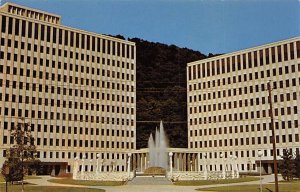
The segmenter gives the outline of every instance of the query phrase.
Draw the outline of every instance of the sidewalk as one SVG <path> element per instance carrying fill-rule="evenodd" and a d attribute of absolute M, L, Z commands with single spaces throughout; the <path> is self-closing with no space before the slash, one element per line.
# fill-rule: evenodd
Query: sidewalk
<path fill-rule="evenodd" d="M 214 187 L 231 186 L 256 185 L 259 185 L 260 181 L 255 181 L 239 183 L 221 184 L 214 185 L 192 186 L 178 186 L 170 184 L 171 185 L 165 185 L 167 184 L 161 185 L 133 185 L 111 186 L 89 186 L 71 185 L 52 183 L 47 180 L 52 179 L 55 177 L 47 176 L 41 176 L 41 179 L 30 179 L 26 180 L 27 182 L 41 186 L 58 186 L 73 187 L 88 188 L 103 189 L 107 191 L 105 192 L 142 192 L 140 191 L 147 192 L 156 192 L 160 191 L 167 192 L 193 192 L 197 191 L 194 189 L 202 189 Z M 274 175 L 264 175 L 263 178 L 262 183 L 264 184 L 274 182 Z M 282 180 L 281 175 L 278 180 Z"/>
<path fill-rule="evenodd" d="M 214 187 L 231 186 L 238 186 L 242 185 L 240 186 L 247 185 L 258 185 L 260 184 L 260 180 L 256 180 L 258 181 L 243 182 L 239 183 L 220 184 L 215 185 L 211 186 L 213 185 L 207 185 L 197 186 L 197 189 L 201 189 Z M 262 184 L 264 184 L 271 183 L 275 181 L 274 178 L 274 174 L 270 175 L 268 175 L 262 176 L 263 180 L 262 178 Z M 278 178 L 279 181 L 283 180 L 282 179 L 281 175 L 279 175 Z"/>

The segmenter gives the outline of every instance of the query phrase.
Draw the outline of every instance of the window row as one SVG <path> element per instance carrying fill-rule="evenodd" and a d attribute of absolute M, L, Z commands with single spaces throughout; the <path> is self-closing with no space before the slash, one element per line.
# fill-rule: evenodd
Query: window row
<path fill-rule="evenodd" d="M 231 112 L 233 113 L 225 112 L 230 114 L 216 115 L 212 114 L 202 115 L 198 118 L 190 118 L 189 123 L 189 125 L 201 125 L 218 123 L 235 121 L 237 122 L 239 121 L 260 120 L 269 118 L 269 111 L 267 110 L 260 110 L 258 111 L 245 112 L 237 113 Z M 292 106 L 294 107 L 275 108 L 274 111 L 275 111 L 274 116 L 276 117 L 280 117 L 286 115 L 292 115 L 300 113 L 300 111 L 298 111 L 298 106 Z"/>
<path fill-rule="evenodd" d="M 251 163 L 243 164 L 238 163 L 235 165 L 237 165 L 239 170 L 244 171 L 248 171 L 250 172 L 256 170 L 256 164 L 249 164 Z M 206 166 L 205 169 L 208 171 L 219 171 L 223 170 L 223 166 L 221 163 L 219 166 L 216 164 L 214 165 L 205 165 Z M 200 167 L 200 171 L 204 171 L 204 166 L 204 165 L 199 165 Z"/>
<path fill-rule="evenodd" d="M 201 106 L 189 107 L 189 114 L 193 114 L 218 111 L 225 110 L 229 110 L 237 108 L 241 111 L 247 109 L 241 107 L 261 106 L 265 104 L 266 104 L 266 102 L 267 98 L 263 97 L 261 98 L 261 102 L 259 98 L 246 100 L 242 101 L 242 100 L 230 102 L 226 102 L 215 104 L 207 104 L 209 105 L 202 104 Z M 284 108 L 280 108 L 281 114 L 281 115 L 290 114 L 297 114 L 297 110 L 298 110 L 297 106 L 289 106 L 291 107 L 286 107 L 286 113 Z M 262 112 L 264 118 L 267 110 L 261 110 L 261 112 L 257 111 L 256 113 L 257 113 L 256 117 L 258 118 L 262 115 L 259 114 Z M 284 96 L 286 94 L 279 94 L 280 102 L 284 102 L 285 101 Z M 275 105 L 279 105 L 282 106 L 280 104 L 276 104 L 278 101 L 278 96 L 276 95 L 275 94 L 274 99 Z M 279 106 L 276 106 L 275 113 L 277 117 L 279 113 Z M 290 96 L 286 98 L 286 101 L 291 101 L 291 100 Z M 251 112 L 251 118 L 254 118 L 254 112 Z M 240 114 L 240 119 L 244 118 L 242 113 L 240 113 Z M 248 117 L 248 114 L 245 114 L 246 117 Z M 292 99 L 296 101 L 298 99 Z M 292 98 L 296 98 L 298 97 L 294 97 Z M 239 118 L 235 118 L 236 120 Z"/>
<path fill-rule="evenodd" d="M 190 142 L 190 148 L 197 148 L 218 147 L 236 146 L 253 145 L 268 144 L 272 143 L 272 139 L 273 139 L 270 135 L 270 137 L 265 136 L 263 137 L 258 137 L 244 138 L 240 138 L 219 140 L 215 140 Z M 288 135 L 276 136 L 276 143 L 299 142 L 299 134 L 295 134 L 295 135 L 290 134 Z M 280 139 L 281 137 L 281 141 Z"/>
<path fill-rule="evenodd" d="M 37 124 L 37 126 L 35 129 L 35 124 L 31 124 L 30 127 L 30 129 L 33 133 L 36 129 L 37 132 L 42 132 L 47 133 L 45 132 L 54 133 L 60 133 L 77 134 L 84 135 L 82 134 L 89 135 L 98 135 L 115 136 L 120 137 L 118 136 L 125 137 L 134 137 L 134 132 L 132 131 L 124 130 L 104 129 L 98 128 L 94 128 L 72 127 L 48 125 Z M 11 130 L 15 129 L 15 124 L 13 121 L 11 124 Z M 5 122 L 5 130 L 8 123 L 9 122 Z"/>
<path fill-rule="evenodd" d="M 80 102 L 80 108 L 77 102 L 76 101 L 74 106 L 75 107 L 73 107 L 69 105 L 68 108 L 70 109 L 85 109 L 86 111 L 95 112 L 100 112 L 111 113 L 109 112 L 116 114 L 116 113 L 125 114 L 129 114 L 133 115 L 134 113 L 134 108 L 117 106 L 106 105 L 102 105 L 96 104 L 97 105 L 86 103 L 84 106 L 84 103 Z M 85 115 L 84 119 L 84 115 L 80 115 L 74 114 L 74 116 L 70 113 L 67 115 L 66 113 L 62 113 L 62 117 L 60 113 L 57 113 L 53 112 L 43 111 L 45 112 L 40 111 L 36 111 L 32 110 L 31 113 L 31 118 L 35 118 L 36 117 L 40 119 L 40 118 L 49 119 L 47 118 L 59 120 L 78 121 L 78 120 L 83 121 L 89 121 L 90 118 L 94 123 L 94 116 Z M 14 108 L 5 107 L 4 110 L 4 115 L 9 116 L 19 116 L 19 112 L 22 113 L 21 109 L 18 110 Z M 29 116 L 29 110 L 26 109 L 24 114 L 26 118 L 27 117 Z M 48 106 L 48 104 L 38 102 L 39 105 Z M 50 105 L 54 107 L 58 105 L 56 105 L 53 103 Z M 89 110 L 88 106 L 90 105 L 92 106 Z M 63 104 L 67 104 L 66 103 L 66 101 L 63 101 Z M 65 105 L 62 106 L 65 108 L 67 108 Z"/>
<path fill-rule="evenodd" d="M 256 86 L 252 86 L 241 88 L 228 89 L 221 91 L 207 92 L 203 92 L 198 95 L 190 95 L 189 98 L 189 103 L 209 100 L 215 99 L 226 98 L 239 95 L 245 95 L 253 93 L 255 93 L 259 94 L 267 90 L 263 89 L 263 85 L 261 85 L 261 90 L 259 85 L 254 85 Z M 285 90 L 279 91 L 281 90 L 273 89 L 275 93 L 273 97 L 273 102 L 285 101 L 296 100 L 297 100 L 297 95 L 299 95 L 299 93 L 293 91 L 292 89 L 288 90 L 286 88 L 282 88 Z M 256 98 L 256 100 L 255 104 L 265 104 L 267 98 L 262 96 L 260 100 L 260 98 Z M 239 102 L 241 107 L 243 105 L 247 106 L 248 104 L 248 100 L 245 100 L 244 103 L 240 100 Z M 296 86 L 296 79 L 294 78 L 290 80 L 294 83 L 293 84 L 294 88 L 298 88 Z M 280 81 L 280 88 L 284 81 Z M 253 98 L 251 102 L 249 99 L 250 103 L 254 103 Z M 288 84 L 289 80 L 286 80 L 286 84 Z M 300 77 L 299 79 L 299 86 L 300 84 Z M 286 92 L 288 93 L 283 93 L 281 92 Z M 258 101 L 261 100 L 261 102 Z M 254 104 L 249 104 L 252 105 Z"/>
<path fill-rule="evenodd" d="M 56 53 L 60 58 L 61 56 L 66 57 L 72 59 L 76 59 L 75 61 L 73 60 L 75 63 L 87 61 L 88 62 L 96 63 L 104 65 L 120 67 L 128 69 L 134 70 L 134 64 L 132 63 L 121 61 L 115 59 L 103 58 L 102 59 L 98 56 L 90 55 L 82 53 L 76 52 L 71 51 L 73 50 L 64 50 L 60 49 L 52 48 L 34 44 L 32 49 L 32 44 L 30 43 L 21 42 L 20 45 L 17 43 L 20 41 L 14 41 L 14 47 L 12 47 L 17 49 L 19 46 L 23 51 L 25 48 L 25 44 L 27 45 L 26 50 L 30 51 L 31 50 L 35 51 L 33 52 L 44 53 L 49 54 L 53 56 L 52 60 L 57 59 L 56 58 Z M 26 57 L 22 54 L 13 53 L 9 52 L 6 56 L 7 61 L 8 60 L 12 60 L 12 59 L 16 62 L 26 63 L 31 63 L 31 61 L 35 64 L 37 64 L 37 58 L 33 58 L 33 60 L 31 56 Z M 1 38 L 1 46 L 6 46 L 11 47 L 12 43 L 10 39 L 7 39 L 7 43 L 5 38 Z M 40 62 L 39 65 L 41 66 L 45 65 L 49 67 L 49 60 L 45 59 L 45 63 L 44 64 L 43 58 L 40 58 Z M 0 59 L 4 59 L 5 55 L 4 52 L 0 52 Z M 55 68 L 56 62 L 52 61 L 52 68 Z M 61 63 L 58 62 L 57 66 L 61 69 Z M 67 69 L 67 65 L 65 62 L 64 67 L 64 69 Z M 72 65 L 71 63 L 69 67 L 71 71 L 72 69 Z M 76 72 L 78 69 L 75 68 Z M 50 50 L 52 50 L 51 54 Z M 43 57 L 42 53 L 41 57 Z M 24 60 L 27 59 L 26 61 Z"/>
<path fill-rule="evenodd" d="M 95 36 L 87 34 L 80 33 L 73 31 L 60 28 L 56 26 L 52 26 L 43 24 L 30 22 L 25 20 L 16 19 L 11 17 L 1 16 L 2 21 L 1 28 L 2 33 L 6 33 L 14 35 L 19 36 L 36 39 L 42 41 L 52 42 L 61 45 L 89 50 L 96 52 L 100 52 L 109 54 L 113 55 L 126 57 L 134 59 L 135 55 L 134 56 L 135 46 L 119 42 L 113 40 L 105 39 Z"/>
<path fill-rule="evenodd" d="M 221 153 L 222 154 L 225 156 L 222 158 L 229 158 L 230 156 L 234 156 L 238 158 L 241 157 L 258 157 L 258 151 L 260 150 L 238 150 L 240 151 L 231 152 L 233 151 L 217 152 L 212 152 L 204 153 L 200 153 L 200 159 L 206 159 L 204 158 L 211 159 L 215 159 L 220 158 Z M 295 148 L 295 150 L 291 149 L 293 148 L 287 149 L 288 148 L 280 149 L 277 148 L 276 153 L 278 157 L 281 156 L 285 150 L 288 150 L 293 154 L 294 151 L 296 154 L 299 154 L 299 148 Z M 271 149 L 264 149 L 266 150 L 262 150 L 263 154 L 264 157 L 273 156 L 273 150 Z"/>
<path fill-rule="evenodd" d="M 112 99 L 116 97 L 117 101 L 120 101 L 120 99 L 122 92 L 124 95 L 124 91 L 129 92 L 133 92 L 135 91 L 134 86 L 132 86 L 124 84 L 97 80 L 96 86 L 94 83 L 94 80 L 90 80 L 92 81 L 92 87 L 85 87 L 82 85 L 77 85 L 79 86 L 73 85 L 65 85 L 63 84 L 59 85 L 59 84 L 54 86 L 46 84 L 26 83 L 6 80 L 4 85 L 3 79 L 0 79 L 0 86 L 4 86 L 7 88 L 13 87 L 11 88 L 20 90 L 25 89 L 28 91 L 36 91 L 55 94 L 61 95 L 59 94 L 80 97 L 91 98 L 95 98 L 99 99 L 100 97 L 100 93 L 104 91 L 105 91 L 105 89 L 112 89 L 110 90 L 106 90 L 106 93 L 107 91 L 116 92 L 120 94 L 113 94 Z M 83 88 L 88 89 L 86 90 L 79 90 Z M 122 98 L 122 102 L 123 100 L 125 101 L 126 100 Z M 127 99 L 128 101 L 129 103 L 129 99 Z M 101 84 L 99 83 L 102 82 Z M 64 86 L 62 87 L 59 86 Z M 80 88 L 78 89 L 75 88 Z M 124 97 L 126 96 L 121 96 Z"/>
<path fill-rule="evenodd" d="M 2 98 L 2 93 L 0 93 L 0 101 L 3 101 L 16 103 L 35 104 L 49 106 L 54 106 L 73 109 L 88 109 L 100 111 L 100 106 L 102 109 L 102 111 L 105 111 L 105 107 L 109 113 L 109 111 L 120 113 L 125 113 L 125 110 L 122 108 L 114 108 L 119 106 L 117 106 L 103 105 L 91 103 L 90 102 L 98 101 L 99 100 L 94 100 L 88 101 L 83 99 L 85 102 L 77 102 L 77 100 L 82 101 L 80 100 L 82 99 L 75 99 L 75 101 L 70 100 L 69 102 L 65 101 L 66 100 L 62 101 L 59 99 L 37 98 L 33 96 L 32 97 L 28 96 L 25 96 L 25 97 L 21 95 L 17 96 L 13 94 L 5 94 L 5 98 L 6 99 Z M 113 102 L 113 101 L 130 103 L 134 103 L 134 97 L 125 96 L 121 96 L 117 95 L 115 98 L 115 95 L 107 94 L 102 93 L 102 101 L 105 100 Z M 89 97 L 85 97 L 85 99 L 87 98 Z M 100 97 L 98 98 L 96 99 L 100 99 Z"/>
<path fill-rule="evenodd" d="M 205 82 L 201 82 L 192 84 L 189 85 L 189 91 L 209 89 L 217 87 L 222 87 L 226 85 L 230 85 L 232 83 L 236 83 L 247 82 L 251 80 L 253 80 L 252 75 L 252 73 L 248 73 L 243 75 L 244 76 L 244 80 L 242 82 L 242 75 L 230 77 L 214 80 L 209 81 Z M 272 84 L 274 88 L 280 87 L 281 89 L 283 86 L 284 81 L 279 81 L 277 82 L 273 82 L 273 84 Z M 294 80 L 295 82 L 289 82 L 288 78 L 285 83 L 287 87 L 292 86 L 297 86 L 293 84 L 296 84 L 296 80 Z M 253 73 L 255 74 L 255 79 L 259 79 L 261 78 L 265 78 L 263 70 L 262 72 L 261 70 L 261 74 L 260 78 L 258 76 L 259 73 L 257 72 Z M 263 87 L 260 89 L 266 89 L 266 84 L 260 86 Z M 292 65 L 292 72 L 295 72 L 294 65 Z M 286 74 L 290 74 L 289 70 L 286 70 Z M 298 64 L 298 69 L 300 72 L 300 64 Z M 277 75 L 276 74 L 276 73 L 273 73 L 272 77 Z M 268 73 L 267 77 L 270 77 L 270 74 Z M 277 70 L 275 69 L 273 69 L 273 72 Z M 280 66 L 279 71 L 282 69 Z M 249 79 L 246 77 L 249 76 Z M 268 69 L 267 72 L 269 71 Z"/>
<path fill-rule="evenodd" d="M 188 79 L 190 80 L 203 78 L 237 71 L 253 68 L 270 64 L 280 62 L 296 59 L 296 53 L 298 58 L 300 58 L 300 41 L 296 41 L 298 42 L 293 42 L 273 47 L 267 48 L 238 55 L 228 56 L 228 57 L 212 61 L 205 63 L 197 64 L 188 67 Z"/>
<path fill-rule="evenodd" d="M 87 79 L 76 77 L 64 75 L 62 79 L 62 74 L 57 74 L 48 72 L 40 71 L 28 68 L 28 69 L 14 67 L 6 66 L 6 69 L 1 63 L 0 66 L 0 73 L 4 73 L 8 75 L 11 74 L 15 75 L 31 77 L 36 78 L 49 80 L 51 78 L 52 81 L 62 81 L 66 82 L 73 83 L 73 78 L 76 85 L 77 84 L 89 85 L 89 81 L 94 82 L 94 80 Z M 91 71 L 92 73 L 89 75 L 95 75 L 105 77 L 121 79 L 121 80 L 134 81 L 134 75 L 132 74 L 117 71 L 113 70 L 97 69 L 97 73 L 96 74 L 93 67 Z M 84 66 L 81 66 L 81 76 L 88 75 L 90 74 L 84 74 Z M 89 73 L 89 67 L 86 67 L 87 71 L 85 72 Z M 72 70 L 68 72 L 72 73 Z M 78 67 L 78 65 L 75 66 Z"/>
<path fill-rule="evenodd" d="M 62 117 L 61 118 L 61 113 L 57 113 L 51 112 L 50 113 L 46 112 L 42 113 L 41 111 L 37 111 L 37 118 L 32 116 L 35 116 L 35 112 L 32 112 L 31 116 L 25 116 L 28 115 L 28 110 L 25 110 L 25 115 L 22 115 L 22 111 L 20 108 L 18 111 L 18 116 L 10 116 L 6 115 L 6 118 L 23 117 L 29 118 L 32 120 L 58 120 L 71 121 L 76 123 L 83 122 L 100 123 L 104 124 L 121 125 L 134 126 L 134 120 L 132 119 L 119 118 L 109 117 L 103 117 L 95 116 L 83 115 L 79 115 L 75 114 L 73 120 L 71 114 L 68 115 L 64 113 L 62 113 Z M 7 122 L 4 122 L 4 129 L 9 129 Z M 54 115 L 56 114 L 56 118 L 53 117 L 55 117 Z M 44 116 L 41 115 L 44 114 Z"/>
<path fill-rule="evenodd" d="M 8 12 L 12 14 L 19 15 L 23 15 L 21 16 L 28 17 L 34 19 L 42 20 L 46 22 L 50 22 L 52 23 L 59 24 L 60 20 L 60 18 L 56 16 L 51 15 L 44 13 L 37 12 L 32 10 L 25 9 L 23 8 L 10 5 L 8 5 Z"/>
<path fill-rule="evenodd" d="M 45 138 L 41 138 L 37 137 L 35 141 L 35 143 L 37 146 L 37 147 L 42 145 L 47 146 L 66 147 L 88 147 L 107 148 L 115 148 L 128 149 L 133 148 L 133 145 L 135 145 L 131 142 L 105 141 L 107 142 L 103 141 L 95 140 L 97 141 L 91 140 L 87 140 L 67 139 L 54 139 L 50 138 L 50 139 Z M 7 136 L 3 136 L 3 144 L 8 144 L 8 140 Z M 15 143 L 14 142 L 11 137 L 9 145 L 10 144 L 12 145 Z M 106 142 L 106 146 L 105 144 Z"/>
<path fill-rule="evenodd" d="M 86 158 L 87 159 L 96 159 L 98 153 L 94 153 L 84 152 L 85 153 L 79 152 L 61 152 L 41 151 L 37 151 L 37 158 L 61 158 L 74 159 L 77 157 L 80 159 L 82 159 L 84 155 Z M 100 155 L 99 159 L 115 159 L 122 160 L 126 159 L 127 154 L 122 153 L 118 153 L 114 152 L 115 153 L 99 153 Z M 7 151 L 5 150 L 3 150 L 3 157 L 6 157 L 7 153 Z"/>
<path fill-rule="evenodd" d="M 271 130 L 271 125 L 266 123 L 261 123 L 263 124 L 254 124 L 235 126 L 224 127 L 214 128 L 204 128 L 192 130 L 190 130 L 190 137 L 204 136 L 211 135 L 218 136 L 216 135 L 229 134 L 233 134 L 247 132 L 255 132 L 263 130 L 263 131 L 270 130 Z M 295 121 L 287 121 L 275 122 L 275 129 L 279 129 L 294 128 L 298 128 L 298 120 L 293 120 Z"/>

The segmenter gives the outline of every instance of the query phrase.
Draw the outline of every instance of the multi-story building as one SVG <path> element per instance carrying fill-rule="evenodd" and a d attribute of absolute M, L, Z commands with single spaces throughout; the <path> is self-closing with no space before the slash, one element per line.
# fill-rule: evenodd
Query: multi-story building
<path fill-rule="evenodd" d="M 222 161 L 228 161 L 229 156 L 237 158 L 239 171 L 246 171 L 257 170 L 257 164 L 259 159 L 258 154 L 259 149 L 263 152 L 262 161 L 263 167 L 265 172 L 272 172 L 273 166 L 272 161 L 273 157 L 271 119 L 269 115 L 270 104 L 268 98 L 269 93 L 267 84 L 270 83 L 271 97 L 273 108 L 277 158 L 279 159 L 285 149 L 291 150 L 295 153 L 299 153 L 300 143 L 299 138 L 300 100 L 300 37 L 285 40 L 239 51 L 189 63 L 187 67 L 188 109 L 188 138 L 189 142 L 188 146 L 190 150 L 201 151 L 200 158 L 208 163 L 210 170 L 220 170 L 222 166 Z"/>
<path fill-rule="evenodd" d="M 52 167 L 50 171 L 61 172 L 65 169 L 70 173 L 74 157 L 85 157 L 90 160 L 96 159 L 97 153 L 99 158 L 106 160 L 107 166 L 112 160 L 117 162 L 117 170 L 124 170 L 126 166 L 126 154 L 135 150 L 135 127 L 136 117 L 135 113 L 136 59 L 136 48 L 135 43 L 103 35 L 72 28 L 62 25 L 60 16 L 10 3 L 7 3 L 0 7 L 0 36 L 1 40 L 0 59 L 0 165 L 4 162 L 8 148 L 14 144 L 9 132 L 21 118 L 25 118 L 25 122 L 30 123 L 38 153 L 38 157 L 43 163 L 45 167 Z"/>

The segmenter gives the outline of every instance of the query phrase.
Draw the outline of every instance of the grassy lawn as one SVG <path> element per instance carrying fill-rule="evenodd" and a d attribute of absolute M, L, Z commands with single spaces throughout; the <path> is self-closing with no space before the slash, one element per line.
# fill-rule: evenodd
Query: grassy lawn
<path fill-rule="evenodd" d="M 50 182 L 62 184 L 78 185 L 91 186 L 119 186 L 125 184 L 125 182 L 117 181 L 94 181 L 78 180 L 68 179 L 70 178 L 66 179 L 53 179 L 47 180 Z"/>
<path fill-rule="evenodd" d="M 42 177 L 34 176 L 26 176 L 25 175 L 24 180 L 29 179 L 39 179 Z M 0 174 L 0 182 L 5 182 L 4 178 L 2 174 Z"/>
<path fill-rule="evenodd" d="M 255 181 L 260 179 L 257 177 L 243 177 L 241 178 L 234 179 L 216 180 L 204 180 L 186 181 L 178 181 L 174 183 L 175 185 L 190 186 L 210 185 L 221 184 L 235 183 L 244 182 Z"/>
<path fill-rule="evenodd" d="M 105 190 L 101 189 L 93 189 L 85 188 L 67 187 L 61 187 L 51 186 L 43 187 L 42 191 L 40 186 L 27 185 L 26 184 L 24 188 L 26 192 L 42 192 L 40 191 L 47 192 L 54 192 L 52 191 L 59 192 L 105 192 Z M 9 183 L 7 192 L 14 192 L 21 191 L 22 186 L 20 185 L 10 185 Z M 1 192 L 5 192 L 5 184 L 0 184 L 0 190 Z"/>
<path fill-rule="evenodd" d="M 5 182 L 3 175 L 0 173 L 0 182 Z"/>
<path fill-rule="evenodd" d="M 227 191 L 234 192 L 241 192 L 239 191 L 248 192 L 259 192 L 260 190 L 260 186 L 258 185 L 247 185 L 243 186 L 233 186 L 219 187 L 200 189 L 196 189 L 199 191 L 205 191 L 224 192 L 229 192 Z M 293 192 L 300 191 L 300 181 L 295 181 L 291 182 L 283 182 L 279 183 L 279 191 L 282 192 Z M 274 184 L 266 184 L 268 185 L 263 185 L 263 192 L 274 192 L 275 190 Z"/>

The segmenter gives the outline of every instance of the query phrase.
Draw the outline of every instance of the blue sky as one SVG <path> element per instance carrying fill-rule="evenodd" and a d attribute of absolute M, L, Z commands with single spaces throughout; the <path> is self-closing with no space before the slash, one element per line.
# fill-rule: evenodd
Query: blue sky
<path fill-rule="evenodd" d="M 300 36 L 300 0 L 5 0 L 12 2 L 57 14 L 62 16 L 62 21 L 64 25 L 98 33 L 115 35 L 120 34 L 129 38 L 137 37 L 150 41 L 176 45 L 180 47 L 185 47 L 200 51 L 205 54 L 212 53 L 226 53 L 260 45 L 293 37 Z"/>

